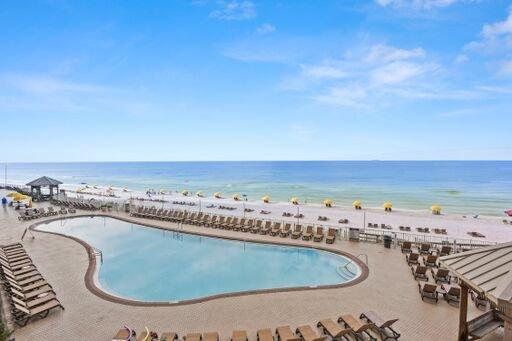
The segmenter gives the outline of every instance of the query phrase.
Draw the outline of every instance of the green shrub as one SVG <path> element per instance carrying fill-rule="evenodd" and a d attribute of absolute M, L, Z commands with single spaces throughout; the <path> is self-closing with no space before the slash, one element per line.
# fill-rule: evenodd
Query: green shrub
<path fill-rule="evenodd" d="M 13 331 L 9 330 L 4 324 L 4 323 L 0 321 L 0 341 L 6 341 L 10 340 L 10 336 L 12 335 Z"/>

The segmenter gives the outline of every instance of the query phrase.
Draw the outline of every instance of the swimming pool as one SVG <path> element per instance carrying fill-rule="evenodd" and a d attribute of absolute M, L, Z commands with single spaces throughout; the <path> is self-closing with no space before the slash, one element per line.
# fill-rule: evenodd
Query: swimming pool
<path fill-rule="evenodd" d="M 262 290 L 339 285 L 352 281 L 360 275 L 361 268 L 344 255 L 310 248 L 247 242 L 195 235 L 152 228 L 108 217 L 77 217 L 77 218 L 58 220 L 38 225 L 37 230 L 62 234 L 80 239 L 95 248 L 101 250 L 103 261 L 96 275 L 96 285 L 109 294 L 130 300 L 149 302 L 178 302 L 205 298 L 218 295 Z"/>

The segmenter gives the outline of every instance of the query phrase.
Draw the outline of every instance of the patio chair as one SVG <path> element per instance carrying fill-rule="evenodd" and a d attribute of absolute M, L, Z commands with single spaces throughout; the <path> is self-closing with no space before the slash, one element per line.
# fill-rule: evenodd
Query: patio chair
<path fill-rule="evenodd" d="M 260 233 L 260 234 L 264 235 L 269 233 L 271 229 L 272 222 L 270 221 L 265 221 L 265 223 L 263 227 L 261 228 Z"/>
<path fill-rule="evenodd" d="M 302 236 L 302 240 L 311 240 L 311 239 L 313 236 L 313 227 L 312 225 L 308 225 L 305 232 L 304 232 Z"/>
<path fill-rule="evenodd" d="M 318 228 L 317 226 L 316 232 L 313 239 L 316 242 L 321 242 L 323 240 L 324 236 L 323 227 L 319 226 Z"/>
<path fill-rule="evenodd" d="M 246 331 L 244 330 L 236 330 L 232 332 L 232 334 L 231 341 L 248 341 L 248 336 Z"/>
<path fill-rule="evenodd" d="M 289 236 L 291 232 L 291 223 L 285 223 L 282 230 L 280 232 L 280 237 L 285 238 Z"/>
<path fill-rule="evenodd" d="M 297 327 L 297 328 L 295 333 L 302 338 L 303 341 L 323 341 L 328 337 L 326 336 L 321 336 L 315 331 L 313 329 L 310 325 L 304 325 Z"/>
<path fill-rule="evenodd" d="M 49 313 L 52 309 L 60 307 L 64 310 L 64 308 L 61 304 L 57 299 L 54 299 L 50 301 L 31 309 L 21 305 L 14 303 L 14 308 L 21 313 L 15 317 L 15 323 L 20 326 L 24 326 L 32 319 L 38 317 L 43 318 L 47 317 Z"/>
<path fill-rule="evenodd" d="M 359 318 L 375 325 L 380 336 L 382 341 L 389 339 L 398 340 L 400 334 L 392 326 L 398 319 L 385 320 L 373 311 L 368 311 L 361 314 Z"/>
<path fill-rule="evenodd" d="M 302 233 L 302 225 L 298 224 L 296 224 L 292 233 L 291 236 L 292 239 L 299 239 L 301 237 Z"/>
<path fill-rule="evenodd" d="M 335 240 L 336 234 L 336 230 L 332 228 L 329 228 L 328 231 L 326 239 L 326 243 L 329 244 L 333 244 Z"/>
<path fill-rule="evenodd" d="M 365 341 L 365 335 L 371 339 L 369 340 L 378 340 L 369 333 L 369 331 L 376 326 L 372 323 L 364 323 L 360 320 L 349 314 L 345 314 L 338 318 L 338 322 L 343 324 L 347 328 L 351 328 L 353 334 L 357 340 Z"/>
<path fill-rule="evenodd" d="M 430 254 L 431 252 L 430 247 L 431 249 L 431 245 L 426 243 L 422 243 L 424 244 L 421 244 L 419 251 L 420 254 Z"/>
<path fill-rule="evenodd" d="M 273 226 L 270 231 L 270 235 L 272 236 L 276 236 L 280 233 L 281 227 L 281 223 L 279 222 L 275 222 Z"/>
<path fill-rule="evenodd" d="M 417 253 L 411 253 L 408 255 L 406 255 L 406 261 L 408 265 L 418 265 L 419 263 L 419 256 L 421 256 Z"/>
<path fill-rule="evenodd" d="M 250 232 L 254 234 L 259 233 L 262 227 L 263 222 L 262 221 L 262 220 L 257 219 L 255 225 L 251 228 Z"/>
<path fill-rule="evenodd" d="M 427 298 L 431 298 L 429 299 L 435 300 L 436 304 L 438 301 L 438 296 L 437 285 L 435 284 L 430 283 L 426 282 L 419 282 L 418 285 L 419 290 L 421 297 L 422 301 L 425 297 Z"/>
<path fill-rule="evenodd" d="M 296 336 L 291 329 L 290 326 L 281 326 L 276 328 L 277 341 L 301 341 L 300 337 Z"/>
<path fill-rule="evenodd" d="M 432 255 L 430 254 L 426 256 L 428 257 L 423 257 L 423 262 L 426 267 L 437 267 L 437 263 L 438 257 L 437 255 Z"/>
<path fill-rule="evenodd" d="M 439 282 L 446 283 L 450 283 L 451 279 L 450 272 L 448 269 L 440 268 L 438 269 L 431 269 L 431 273 L 435 283 Z"/>
<path fill-rule="evenodd" d="M 274 341 L 274 337 L 273 337 L 271 329 L 267 328 L 265 329 L 261 329 L 257 331 L 257 341 Z"/>
<path fill-rule="evenodd" d="M 339 324 L 335 322 L 331 319 L 322 319 L 324 320 L 320 320 L 317 324 L 317 327 L 322 329 L 324 334 L 329 335 L 332 339 L 345 340 L 349 341 L 348 335 L 352 333 L 352 329 L 350 328 L 342 328 Z"/>
<path fill-rule="evenodd" d="M 425 266 L 418 265 L 415 267 L 411 266 L 411 271 L 413 275 L 415 280 L 419 278 L 420 279 L 422 279 L 428 281 L 427 271 L 427 267 Z"/>
<path fill-rule="evenodd" d="M 460 302 L 461 290 L 459 286 L 457 285 L 442 284 L 441 286 L 444 291 L 443 295 L 446 301 L 449 303 L 451 302 L 458 303 Z"/>
<path fill-rule="evenodd" d="M 404 253 L 412 253 L 412 243 L 408 241 L 404 241 L 401 246 L 401 252 Z"/>

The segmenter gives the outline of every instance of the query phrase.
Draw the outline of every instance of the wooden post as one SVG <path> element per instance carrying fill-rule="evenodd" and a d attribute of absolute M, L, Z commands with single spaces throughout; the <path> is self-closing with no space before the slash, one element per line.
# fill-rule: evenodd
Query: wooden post
<path fill-rule="evenodd" d="M 458 341 L 468 341 L 467 319 L 468 299 L 468 288 L 463 281 L 460 285 L 461 289 L 461 297 L 459 311 L 459 334 Z"/>

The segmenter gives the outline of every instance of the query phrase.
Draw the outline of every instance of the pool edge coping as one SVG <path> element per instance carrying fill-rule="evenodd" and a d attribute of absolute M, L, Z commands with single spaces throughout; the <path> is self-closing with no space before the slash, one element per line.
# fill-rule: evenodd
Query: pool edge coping
<path fill-rule="evenodd" d="M 132 306 L 148 307 L 177 306 L 195 304 L 223 298 L 238 297 L 252 295 L 314 290 L 335 289 L 353 286 L 365 281 L 369 275 L 369 269 L 367 265 L 358 258 L 351 254 L 343 251 L 323 247 L 320 245 L 306 245 L 295 243 L 254 239 L 248 240 L 231 236 L 224 236 L 194 231 L 187 231 L 177 228 L 161 226 L 147 222 L 142 222 L 126 217 L 121 217 L 106 213 L 96 213 L 68 215 L 66 216 L 60 216 L 42 220 L 32 224 L 27 228 L 31 231 L 59 236 L 73 240 L 83 246 L 87 252 L 89 263 L 84 278 L 85 285 L 88 290 L 96 296 L 109 302 Z M 282 288 L 252 290 L 218 294 L 194 299 L 183 300 L 174 302 L 170 301 L 144 301 L 134 300 L 114 295 L 105 291 L 96 284 L 94 277 L 98 270 L 96 257 L 92 256 L 94 252 L 94 248 L 86 242 L 76 237 L 55 232 L 43 231 L 35 228 L 40 225 L 64 219 L 83 218 L 85 217 L 106 217 L 161 230 L 183 233 L 199 236 L 218 238 L 226 240 L 285 246 L 300 247 L 329 252 L 346 257 L 355 262 L 361 269 L 360 275 L 354 279 L 344 283 L 328 285 L 292 287 Z"/>

